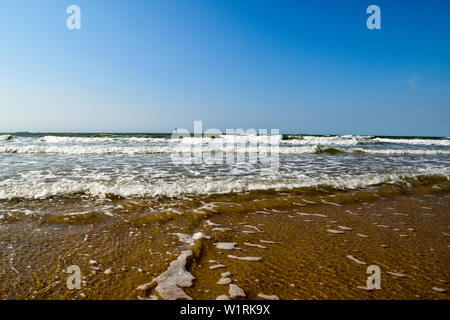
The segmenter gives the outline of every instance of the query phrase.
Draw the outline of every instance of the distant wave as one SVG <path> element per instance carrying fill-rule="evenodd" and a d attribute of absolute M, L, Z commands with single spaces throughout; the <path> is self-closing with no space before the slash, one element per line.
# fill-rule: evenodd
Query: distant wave
<path fill-rule="evenodd" d="M 320 188 L 351 189 L 361 188 L 381 184 L 404 183 L 408 185 L 426 185 L 450 180 L 450 170 L 443 170 L 437 171 L 406 173 L 393 173 L 377 174 L 349 177 L 316 177 L 296 179 L 266 180 L 259 180 L 255 178 L 251 180 L 238 179 L 234 180 L 208 180 L 203 178 L 189 179 L 183 179 L 176 181 L 155 181 L 143 182 L 139 181 L 119 182 L 95 181 L 72 181 L 67 179 L 51 182 L 17 184 L 17 183 L 0 184 L 0 199 L 43 199 L 54 196 L 68 196 L 78 194 L 85 194 L 95 197 L 117 196 L 124 197 L 154 197 L 158 196 L 175 197 L 189 195 L 219 194 L 257 190 L 269 190 L 274 189 L 279 190 L 316 187 Z"/>
<path fill-rule="evenodd" d="M 342 148 L 337 148 L 322 146 L 318 146 L 314 147 L 315 149 L 311 152 L 307 152 L 305 153 L 328 154 L 332 155 L 335 154 L 356 154 L 379 155 L 393 156 L 410 155 L 446 155 L 450 154 L 450 150 L 432 149 L 434 150 L 428 149 L 424 150 L 418 149 L 372 149 L 352 147 Z"/>
<path fill-rule="evenodd" d="M 375 138 L 370 140 L 371 142 L 382 143 L 408 144 L 413 145 L 420 145 L 439 146 L 450 146 L 450 139 L 418 139 L 414 138 L 408 139 L 383 138 Z"/>
<path fill-rule="evenodd" d="M 304 135 L 218 135 L 210 137 L 185 137 L 181 139 L 170 139 L 170 135 L 140 136 L 125 136 L 106 134 L 101 135 L 83 136 L 67 136 L 49 135 L 38 137 L 32 137 L 31 141 L 37 141 L 41 143 L 52 144 L 76 145 L 77 144 L 107 144 L 111 145 L 118 144 L 148 144 L 152 145 L 156 144 L 163 145 L 175 141 L 181 144 L 189 144 L 193 145 L 206 144 L 216 144 L 221 143 L 225 144 L 236 143 L 259 144 L 275 144 L 295 146 L 315 146 L 320 145 L 332 147 L 375 145 L 398 145 L 450 147 L 450 138 L 426 138 L 382 137 L 351 135 L 324 136 Z M 15 137 L 11 135 L 0 135 L 0 141 L 11 140 Z"/>
<path fill-rule="evenodd" d="M 373 149 L 353 148 L 344 149 L 345 152 L 352 153 L 366 154 L 381 155 L 446 155 L 450 154 L 450 150 L 430 150 L 408 149 Z"/>
<path fill-rule="evenodd" d="M 305 136 L 295 137 L 291 136 L 290 139 L 284 140 L 283 139 L 282 143 L 294 145 L 324 145 L 345 146 L 356 145 L 363 141 L 365 141 L 372 137 L 364 136 L 357 136 L 345 135 L 343 136 Z"/>
<path fill-rule="evenodd" d="M 125 142 L 146 143 L 153 142 L 167 142 L 167 139 L 162 138 L 142 137 L 115 137 L 111 136 L 101 137 L 78 137 L 56 136 L 45 136 L 38 139 L 44 142 L 56 144 L 73 143 L 102 143 Z"/>
<path fill-rule="evenodd" d="M 185 153 L 193 152 L 197 149 L 188 144 L 171 144 L 152 146 L 115 146 L 91 145 L 0 145 L 0 153 L 7 154 L 55 154 L 78 155 L 87 155 L 91 154 L 98 155 L 130 154 L 131 155 Z M 361 154 L 384 155 L 446 155 L 450 154 L 450 150 L 434 149 L 373 149 L 352 147 L 340 148 L 336 148 L 319 145 L 313 145 L 311 146 L 288 146 L 276 148 L 280 154 Z M 205 153 L 234 153 L 238 154 L 247 153 L 253 154 L 262 153 L 269 153 L 273 150 L 271 146 L 253 146 L 233 145 L 211 144 L 202 146 L 201 150 Z"/>
<path fill-rule="evenodd" d="M 427 139 L 419 138 L 387 138 L 367 136 L 358 136 L 347 135 L 343 136 L 299 136 L 301 137 L 291 136 L 283 141 L 282 143 L 294 145 L 323 145 L 340 146 L 363 145 L 390 144 L 419 145 L 430 146 L 450 146 L 450 139 L 446 138 L 431 138 Z"/>
<path fill-rule="evenodd" d="M 0 135 L 0 141 L 9 141 L 14 139 L 14 136 L 10 135 Z"/>

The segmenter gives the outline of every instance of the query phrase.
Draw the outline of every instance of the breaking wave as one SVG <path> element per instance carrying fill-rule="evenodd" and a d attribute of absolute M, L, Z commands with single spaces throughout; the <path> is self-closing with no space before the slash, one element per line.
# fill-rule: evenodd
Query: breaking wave
<path fill-rule="evenodd" d="M 404 138 L 384 137 L 362 136 L 345 135 L 341 136 L 301 136 L 291 135 L 283 137 L 283 143 L 294 145 L 317 145 L 340 146 L 372 145 L 383 144 L 397 144 L 427 146 L 450 146 L 450 138 Z"/>
<path fill-rule="evenodd" d="M 265 180 L 254 178 L 250 180 L 217 180 L 213 181 L 202 178 L 186 179 L 175 181 L 150 181 L 146 182 L 138 181 L 123 182 L 91 181 L 73 181 L 66 179 L 60 181 L 22 184 L 6 184 L 0 185 L 0 199 L 9 200 L 18 198 L 25 199 L 43 199 L 55 196 L 67 196 L 77 194 L 84 194 L 95 197 L 117 196 L 122 197 L 154 197 L 158 196 L 175 197 L 190 195 L 222 194 L 227 193 L 236 193 L 257 190 L 279 190 L 318 187 L 323 187 L 341 190 L 362 188 L 377 185 L 386 184 L 426 185 L 450 180 L 450 170 L 446 170 L 411 173 L 392 173 L 364 175 L 349 177 L 315 177 L 296 179 Z"/>
<path fill-rule="evenodd" d="M 80 143 L 86 144 L 89 143 L 109 143 L 120 142 L 143 143 L 150 143 L 165 142 L 168 140 L 164 138 L 142 137 L 116 137 L 112 136 L 102 137 L 78 137 L 56 136 L 45 136 L 39 139 L 40 141 L 52 144 L 64 144 L 71 143 L 69 144 Z"/>
<path fill-rule="evenodd" d="M 178 143 L 174 144 L 147 146 L 115 146 L 93 145 L 0 145 L 0 153 L 7 154 L 54 154 L 77 155 L 103 155 L 126 154 L 132 155 L 155 154 L 162 154 L 185 153 L 196 152 L 213 153 L 248 153 L 252 154 L 259 153 L 269 153 L 274 150 L 280 154 L 361 154 L 384 155 L 446 155 L 450 154 L 450 149 L 396 149 L 378 148 L 374 149 L 353 147 L 336 148 L 319 145 L 303 146 L 283 146 L 274 148 L 269 145 L 254 146 L 213 144 L 204 145 L 199 149 L 189 144 Z"/>
<path fill-rule="evenodd" d="M 10 135 L 0 135 L 0 141 L 10 141 L 14 139 L 14 136 Z"/>

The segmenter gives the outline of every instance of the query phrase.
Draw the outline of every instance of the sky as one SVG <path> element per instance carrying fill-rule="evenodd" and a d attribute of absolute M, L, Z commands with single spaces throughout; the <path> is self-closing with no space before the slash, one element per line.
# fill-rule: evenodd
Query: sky
<path fill-rule="evenodd" d="M 5 0 L 0 3 L 0 132 L 169 132 L 176 128 L 193 129 L 194 120 L 203 120 L 203 128 L 234 129 L 278 129 L 284 133 L 450 136 L 450 1 L 357 0 L 327 1 L 273 0 L 45 0 Z M 366 25 L 368 5 L 377 4 L 381 10 L 381 30 L 369 30 Z M 66 26 L 68 5 L 78 5 L 81 9 L 81 30 L 69 30 Z"/>

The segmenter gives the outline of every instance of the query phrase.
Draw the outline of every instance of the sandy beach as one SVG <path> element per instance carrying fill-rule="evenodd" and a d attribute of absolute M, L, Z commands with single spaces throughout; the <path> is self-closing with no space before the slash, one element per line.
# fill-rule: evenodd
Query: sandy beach
<path fill-rule="evenodd" d="M 120 199 L 101 200 L 111 206 L 110 214 L 96 213 L 91 214 L 10 216 L 1 226 L 0 290 L 2 299 L 214 299 L 225 297 L 237 299 L 448 299 L 450 218 L 448 214 L 450 183 L 442 182 L 408 188 L 389 186 L 360 190 L 337 192 L 297 190 L 279 192 L 271 191 L 258 191 L 241 194 L 218 195 L 178 201 L 173 213 L 147 214 L 155 205 L 154 201 L 131 202 Z M 369 265 L 378 265 L 381 270 L 381 290 L 365 290 L 367 275 L 366 270 Z M 82 286 L 80 290 L 69 290 L 66 285 L 68 276 L 65 272 L 70 265 L 77 265 L 81 268 Z M 59 210 L 68 211 L 80 205 L 69 199 L 62 199 L 58 205 Z M 32 206 L 52 206 L 52 200 L 35 200 Z M 159 206 L 169 205 L 173 202 L 169 199 L 159 199 Z M 243 289 L 232 297 L 230 285 Z"/>

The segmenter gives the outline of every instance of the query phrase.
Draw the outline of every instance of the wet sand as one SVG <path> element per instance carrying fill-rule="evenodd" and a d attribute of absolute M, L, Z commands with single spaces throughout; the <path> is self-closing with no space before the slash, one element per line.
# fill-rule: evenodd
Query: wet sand
<path fill-rule="evenodd" d="M 118 198 L 101 200 L 110 202 L 111 212 L 97 212 L 94 206 L 82 209 L 80 199 L 38 200 L 30 204 L 30 211 L 37 208 L 46 214 L 10 214 L 0 223 L 0 299 L 133 299 L 176 298 L 180 292 L 193 299 L 215 299 L 220 296 L 230 296 L 230 284 L 242 289 L 246 299 L 278 298 L 283 299 L 449 299 L 450 263 L 450 183 L 442 182 L 434 185 L 406 188 L 384 186 L 365 190 L 336 192 L 303 190 L 251 192 L 240 195 L 220 195 L 184 200 L 163 199 L 148 201 L 131 201 Z M 363 290 L 368 276 L 366 270 L 372 264 L 381 268 L 381 290 Z M 193 279 L 166 294 L 157 285 L 172 280 L 169 269 L 183 272 L 184 280 Z M 69 275 L 64 271 L 73 264 L 81 268 L 82 285 L 80 290 L 69 290 L 65 284 Z M 181 257 L 180 264 L 170 264 Z"/>

